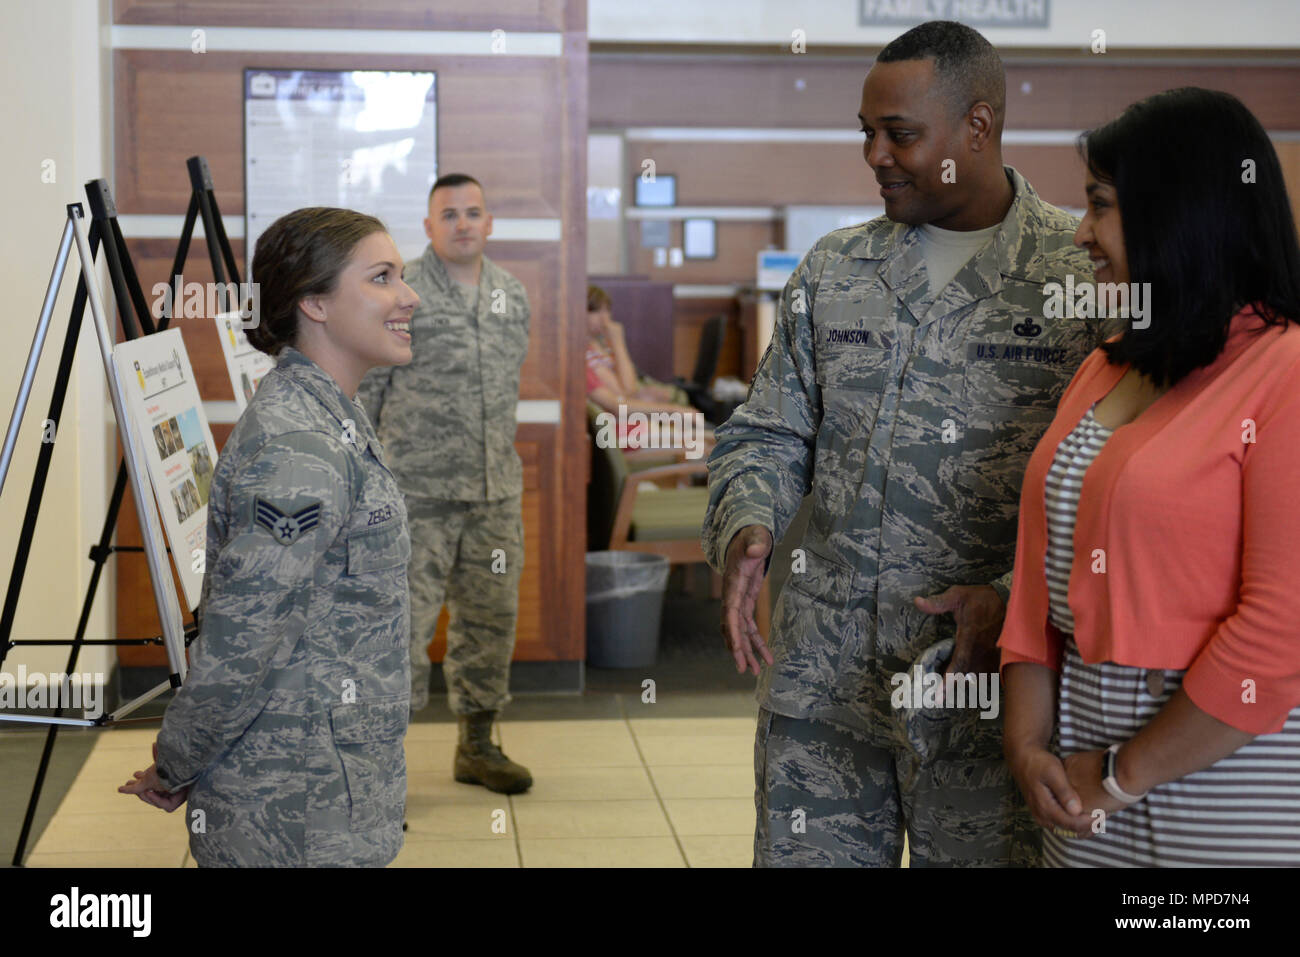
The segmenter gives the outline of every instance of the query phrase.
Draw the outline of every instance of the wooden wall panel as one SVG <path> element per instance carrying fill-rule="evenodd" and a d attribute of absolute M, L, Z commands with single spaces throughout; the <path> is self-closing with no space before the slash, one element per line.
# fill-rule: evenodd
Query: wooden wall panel
<path fill-rule="evenodd" d="M 208 159 L 223 216 L 244 215 L 243 72 L 244 68 L 433 70 L 438 72 L 438 172 L 468 172 L 485 184 L 490 212 L 499 217 L 560 218 L 564 215 L 564 180 L 574 174 L 556 135 L 569 127 L 559 92 L 574 65 L 565 58 L 340 55 L 334 54 L 211 52 L 201 55 L 174 51 L 120 50 L 113 53 L 118 108 L 115 117 L 115 198 L 122 213 L 183 214 L 190 195 L 184 160 L 198 153 Z M 422 219 L 428 212 L 415 208 L 410 215 Z"/>
<path fill-rule="evenodd" d="M 367 29 L 489 30 L 498 28 L 508 30 L 553 31 L 566 29 L 566 0 L 494 0 L 489 4 L 467 4 L 462 0 L 367 0 L 363 5 L 355 0 L 113 0 L 113 22 L 124 24 L 174 24 L 191 26 L 332 27 Z"/>
<path fill-rule="evenodd" d="M 862 85 L 877 50 L 869 48 L 859 59 L 806 56 L 738 57 L 599 53 L 592 56 L 590 125 L 594 129 L 661 126 L 856 129 Z M 1300 97 L 1296 97 L 1298 66 L 1148 65 L 1125 63 L 1107 55 L 1089 59 L 1048 64 L 1027 64 L 1005 57 L 1008 96 L 1007 125 L 1009 129 L 1086 129 L 1111 119 L 1130 103 L 1161 90 L 1190 85 L 1226 90 L 1241 98 L 1267 129 L 1300 130 Z"/>
<path fill-rule="evenodd" d="M 689 378 L 693 373 L 704 323 L 719 313 L 727 318 L 726 330 L 715 376 L 740 376 L 739 306 L 737 299 L 733 297 L 683 297 L 674 299 L 673 320 L 674 376 Z"/>
<path fill-rule="evenodd" d="M 562 57 L 476 57 L 366 56 L 228 52 L 114 51 L 115 196 L 120 214 L 183 214 L 189 197 L 183 160 L 197 153 L 209 158 L 222 211 L 228 219 L 243 216 L 242 77 L 243 67 L 433 69 L 439 72 L 439 171 L 465 170 L 486 182 L 489 209 L 498 217 L 559 219 L 562 239 L 542 242 L 490 241 L 486 254 L 524 282 L 532 310 L 531 346 L 521 376 L 521 398 L 561 400 L 561 423 L 520 425 L 516 445 L 524 462 L 526 562 L 521 590 L 518 659 L 571 662 L 584 656 L 585 504 L 581 495 L 560 493 L 583 487 L 588 472 L 582 367 L 585 332 L 585 195 L 587 88 L 586 6 L 584 0 L 492 0 L 468 10 L 447 0 L 381 0 L 362 9 L 354 3 L 276 2 L 117 0 L 116 17 L 120 23 L 188 23 L 200 17 L 207 25 L 564 30 Z M 119 555 L 118 628 L 124 638 L 157 633 L 143 557 Z M 204 399 L 232 399 L 219 346 L 208 320 L 178 320 Z M 176 239 L 136 238 L 128 241 L 146 296 L 170 271 Z M 185 272 L 186 280 L 205 282 L 211 278 L 204 242 L 195 240 Z M 123 664 L 162 664 L 161 648 L 122 652 Z M 119 542 L 139 541 L 134 515 L 124 514 Z M 231 242 L 247 279 L 246 251 L 241 240 Z M 213 426 L 214 436 L 222 444 L 232 426 Z"/>
<path fill-rule="evenodd" d="M 630 196 L 645 159 L 654 159 L 656 174 L 676 174 L 677 205 L 882 205 L 874 175 L 864 160 L 860 143 L 692 142 L 641 142 L 629 140 L 625 154 L 625 188 Z"/>

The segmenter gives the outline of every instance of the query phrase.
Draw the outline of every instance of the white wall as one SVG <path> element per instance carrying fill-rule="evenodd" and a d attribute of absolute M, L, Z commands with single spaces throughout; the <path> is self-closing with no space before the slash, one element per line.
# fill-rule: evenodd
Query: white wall
<path fill-rule="evenodd" d="M 1235 49 L 1300 47 L 1300 3 L 1292 0 L 1050 0 L 1049 29 L 978 28 L 997 48 L 1042 47 L 1088 49 L 1094 29 L 1105 29 L 1108 52 L 1121 52 L 1125 48 L 1182 48 Z M 589 0 L 589 41 L 594 42 L 736 43 L 790 45 L 793 30 L 803 29 L 807 45 L 882 45 L 905 31 L 906 26 L 865 28 L 858 25 L 860 0 L 674 0 L 634 3 L 625 0 Z M 953 19 L 954 2 L 969 9 L 980 0 L 891 0 L 893 8 L 924 11 L 920 19 Z"/>
<path fill-rule="evenodd" d="M 110 77 L 101 26 L 107 23 L 109 0 L 26 0 L 0 5 L 0 43 L 7 80 L 0 89 L 0 125 L 7 147 L 0 151 L 0 287 L 5 292 L 6 308 L 0 311 L 0 428 L 6 430 L 65 222 L 65 204 L 85 201 L 83 183 L 92 178 L 109 177 L 108 121 L 111 114 Z M 86 557 L 102 526 L 115 455 L 102 362 L 87 310 L 72 384 L 66 400 L 12 638 L 72 638 L 92 565 Z M 73 297 L 78 259 L 73 250 L 12 464 L 0 498 L 0 599 L 7 588 L 17 543 Z M 69 652 L 67 647 L 17 648 L 6 657 L 3 670 L 12 674 L 23 664 L 29 672 L 63 672 Z M 114 580 L 111 560 L 101 581 L 86 638 L 113 638 Z M 116 653 L 106 645 L 82 649 L 76 671 L 107 673 Z M 55 182 L 42 182 L 43 162 L 53 160 Z"/>

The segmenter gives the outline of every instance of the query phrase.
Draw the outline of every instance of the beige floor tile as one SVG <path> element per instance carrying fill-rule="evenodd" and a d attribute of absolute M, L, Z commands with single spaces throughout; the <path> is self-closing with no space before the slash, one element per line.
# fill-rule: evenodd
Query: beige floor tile
<path fill-rule="evenodd" d="M 672 833 L 659 802 L 654 800 L 624 800 L 579 802 L 561 801 L 532 803 L 520 800 L 514 803 L 519 839 L 633 837 L 670 837 Z"/>
<path fill-rule="evenodd" d="M 750 718 L 738 718 L 630 718 L 629 723 L 634 734 L 639 738 L 647 736 L 675 735 L 748 736 L 752 742 L 755 731 L 755 721 Z"/>
<path fill-rule="evenodd" d="M 752 734 L 747 736 L 737 735 L 652 735 L 637 739 L 647 765 L 652 767 L 662 765 L 753 765 L 754 743 Z"/>
<path fill-rule="evenodd" d="M 27 858 L 26 866 L 30 868 L 181 868 L 184 852 L 179 850 L 140 849 L 142 850 L 34 852 Z"/>
<path fill-rule="evenodd" d="M 452 777 L 450 764 L 444 769 L 420 772 L 408 770 L 407 807 L 430 810 L 449 805 L 469 805 L 477 807 L 507 807 L 507 797 L 490 791 L 483 787 L 456 782 Z"/>
<path fill-rule="evenodd" d="M 131 812 L 109 812 L 89 814 L 56 814 L 32 852 L 109 852 L 142 850 L 176 850 L 178 863 L 188 841 L 184 818 L 179 812 L 170 815 L 158 809 L 151 809 L 157 813 L 151 817 L 143 817 Z"/>
<path fill-rule="evenodd" d="M 408 774 L 423 772 L 440 772 L 451 777 L 456 748 L 456 740 L 413 740 L 407 737 L 404 747 Z"/>
<path fill-rule="evenodd" d="M 183 868 L 194 869 L 198 869 L 197 863 L 193 856 L 186 852 Z"/>
<path fill-rule="evenodd" d="M 78 779 L 89 779 L 104 780 L 120 778 L 120 784 L 131 778 L 133 771 L 145 769 L 154 762 L 148 748 L 136 750 L 113 748 L 102 749 L 97 747 L 87 757 L 78 772 Z"/>
<path fill-rule="evenodd" d="M 519 864 L 518 854 L 514 841 L 488 840 L 460 840 L 408 841 L 389 867 L 401 868 L 438 867 L 456 867 L 517 868 Z"/>
<path fill-rule="evenodd" d="M 113 727 L 76 733 L 77 738 L 83 734 L 89 737 L 97 750 L 141 751 L 145 756 L 151 755 L 151 746 L 157 737 L 160 723 L 144 727 Z M 60 732 L 60 739 L 64 738 L 64 733 Z"/>
<path fill-rule="evenodd" d="M 517 741 L 512 731 L 505 731 L 503 746 L 510 758 L 528 767 L 537 778 L 539 770 L 551 768 L 642 767 L 642 762 L 630 733 L 544 738 L 537 735 L 529 742 Z"/>
<path fill-rule="evenodd" d="M 745 836 L 738 835 L 716 836 L 682 836 L 681 841 L 689 865 L 693 868 L 751 868 L 753 861 L 753 833 Z"/>
<path fill-rule="evenodd" d="M 543 868 L 553 867 L 602 868 L 684 867 L 685 863 L 676 841 L 670 837 L 606 838 L 520 839 L 520 849 L 524 867 Z"/>
<path fill-rule="evenodd" d="M 458 737 L 459 732 L 458 725 L 453 722 L 437 722 L 431 723 L 422 722 L 409 724 L 406 737 L 408 741 L 455 741 Z"/>
<path fill-rule="evenodd" d="M 529 740 L 533 739 L 552 740 L 569 736 L 586 737 L 610 734 L 619 735 L 628 733 L 628 723 L 621 719 L 607 719 L 605 720 L 566 720 L 502 721 L 495 726 L 506 740 Z"/>
<path fill-rule="evenodd" d="M 440 805 L 408 800 L 406 815 L 408 830 L 405 835 L 407 843 L 427 841 L 512 841 L 515 826 L 507 796 L 494 794 L 498 801 L 490 805 L 450 804 Z M 503 821 L 504 833 L 494 832 L 493 827 L 497 821 Z"/>
<path fill-rule="evenodd" d="M 117 789 L 124 781 L 102 781 L 93 779 L 85 780 L 78 778 L 59 804 L 57 813 L 74 815 L 107 813 L 130 815 L 142 820 L 152 820 L 154 816 L 167 817 L 167 813 L 140 800 L 136 795 L 119 793 Z M 179 809 L 170 816 L 178 820 L 182 814 Z"/>
<path fill-rule="evenodd" d="M 755 823 L 755 809 L 753 797 L 743 798 L 687 799 L 666 799 L 664 803 L 676 834 L 680 836 L 694 835 L 703 836 L 753 835 Z"/>
<path fill-rule="evenodd" d="M 660 798 L 752 798 L 755 785 L 753 766 L 748 765 L 723 765 L 719 766 L 655 766 L 649 770 Z"/>
<path fill-rule="evenodd" d="M 563 767 L 533 771 L 534 783 L 527 793 L 513 796 L 516 802 L 571 801 L 594 801 L 636 799 L 652 800 L 656 797 L 646 770 L 642 767 L 583 768 L 576 767 Z"/>

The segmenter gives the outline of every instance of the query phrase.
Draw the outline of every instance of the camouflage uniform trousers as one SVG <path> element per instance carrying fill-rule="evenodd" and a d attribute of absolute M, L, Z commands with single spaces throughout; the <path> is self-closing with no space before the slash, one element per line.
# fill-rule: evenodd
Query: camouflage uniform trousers
<path fill-rule="evenodd" d="M 411 542 L 411 559 L 408 570 L 411 614 L 410 651 L 412 680 L 411 709 L 416 712 L 427 704 L 431 669 L 428 652 L 444 602 L 448 608 L 447 649 L 443 664 L 452 712 L 461 715 L 482 711 L 501 711 L 509 701 L 509 669 L 514 647 L 519 585 L 524 561 L 522 499 L 518 496 L 490 502 L 463 502 L 406 496 Z"/>
<path fill-rule="evenodd" d="M 922 758 L 913 741 L 917 724 L 884 747 L 864 731 L 817 719 L 792 718 L 760 708 L 755 744 L 756 816 L 754 867 L 899 867 L 906 830 L 910 866 L 1033 867 L 1040 861 L 1041 831 L 1034 822 L 1000 753 L 983 756 L 945 745 L 944 723 L 982 721 L 974 711 L 944 714 L 923 723 L 939 751 Z"/>

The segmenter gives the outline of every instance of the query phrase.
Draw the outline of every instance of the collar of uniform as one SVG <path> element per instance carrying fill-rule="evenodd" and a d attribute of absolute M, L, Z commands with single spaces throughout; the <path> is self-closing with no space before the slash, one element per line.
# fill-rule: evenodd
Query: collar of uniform
<path fill-rule="evenodd" d="M 276 369 L 312 394 L 330 413 L 339 423 L 341 436 L 346 428 L 345 422 L 350 420 L 355 430 L 361 434 L 366 445 L 383 461 L 379 453 L 379 443 L 364 413 L 358 416 L 358 405 L 352 400 L 347 398 L 338 384 L 328 373 L 307 356 L 291 346 L 286 345 L 280 351 Z"/>
<path fill-rule="evenodd" d="M 438 257 L 430 243 L 426 247 L 421 259 L 422 267 L 433 282 L 443 291 L 448 291 L 457 285 L 451 278 L 442 260 Z M 479 281 L 480 302 L 484 298 L 482 294 L 484 285 L 490 283 L 489 274 L 496 268 L 485 254 L 482 258 Z"/>
<path fill-rule="evenodd" d="M 1042 228 L 1038 208 L 1040 201 L 1029 182 L 1011 166 L 1003 167 L 1013 186 L 1013 201 L 993 239 L 992 250 L 977 255 L 980 276 L 989 295 L 1000 289 L 1004 275 L 1033 282 L 1041 282 L 1046 278 L 1043 257 L 1038 251 L 1041 244 L 1035 241 L 1026 242 L 1026 233 L 1039 234 Z M 871 260 L 885 260 L 879 274 L 892 288 L 899 289 L 906 286 L 920 267 L 922 258 L 918 227 L 900 223 L 887 223 L 864 229 L 859 237 L 843 252 L 846 257 Z M 1031 254 L 1027 260 L 1014 254 L 1022 248 Z"/>

